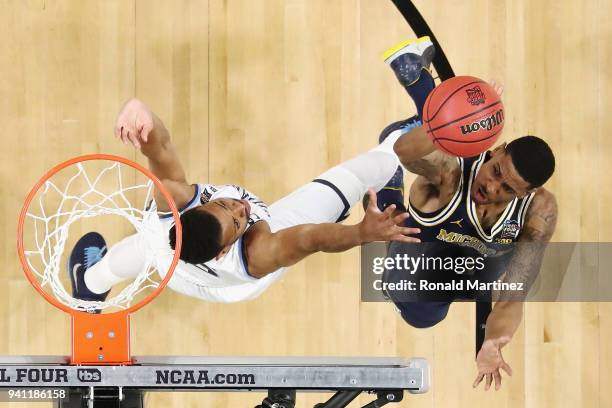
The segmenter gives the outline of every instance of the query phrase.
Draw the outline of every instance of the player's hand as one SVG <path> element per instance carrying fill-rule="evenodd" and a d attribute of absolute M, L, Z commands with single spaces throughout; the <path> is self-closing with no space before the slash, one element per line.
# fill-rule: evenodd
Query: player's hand
<path fill-rule="evenodd" d="M 510 377 L 512 374 L 512 368 L 504 361 L 501 350 L 510 340 L 510 337 L 505 336 L 497 339 L 486 340 L 479 351 L 476 359 L 478 374 L 473 384 L 474 389 L 485 379 L 485 391 L 489 390 L 494 379 L 495 382 L 495 390 L 501 389 L 502 379 L 500 369 L 503 369 Z"/>
<path fill-rule="evenodd" d="M 410 228 L 402 226 L 404 222 L 410 215 L 406 212 L 394 216 L 393 213 L 396 207 L 395 205 L 388 206 L 383 213 L 377 208 L 377 201 L 376 194 L 371 188 L 368 192 L 369 200 L 365 215 L 359 226 L 362 242 L 385 241 L 397 241 L 413 243 L 421 241 L 417 238 L 411 237 L 406 235 L 416 234 L 420 233 L 420 229 L 416 228 Z"/>
<path fill-rule="evenodd" d="M 499 97 L 501 97 L 503 93 L 504 89 L 503 85 L 499 84 L 497 81 L 492 79 L 492 80 L 489 81 L 489 83 L 494 90 L 495 90 Z"/>
<path fill-rule="evenodd" d="M 137 99 L 130 99 L 124 106 L 118 115 L 114 129 L 114 133 L 115 137 L 121 140 L 124 144 L 131 143 L 137 148 L 140 148 L 142 143 L 147 143 L 149 134 L 153 130 L 154 124 L 153 115 L 149 108 L 142 102 Z"/>

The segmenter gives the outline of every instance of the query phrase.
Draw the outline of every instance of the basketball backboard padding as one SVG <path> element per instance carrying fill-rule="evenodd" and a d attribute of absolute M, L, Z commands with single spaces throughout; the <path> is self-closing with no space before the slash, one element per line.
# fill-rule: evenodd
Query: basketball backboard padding
<path fill-rule="evenodd" d="M 134 357 L 132 365 L 69 365 L 67 357 L 40 356 L 0 357 L 0 388 L 22 387 L 125 387 L 156 391 L 188 390 L 197 391 L 244 391 L 275 388 L 284 388 L 304 391 L 397 389 L 417 393 L 427 392 L 430 383 L 429 366 L 425 359 L 415 358 L 345 357 L 220 357 L 162 356 Z"/>

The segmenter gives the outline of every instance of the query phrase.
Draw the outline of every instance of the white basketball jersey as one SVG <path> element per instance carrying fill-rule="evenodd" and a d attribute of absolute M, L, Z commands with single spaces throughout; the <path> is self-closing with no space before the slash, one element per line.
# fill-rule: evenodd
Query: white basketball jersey
<path fill-rule="evenodd" d="M 201 264 L 192 264 L 180 261 L 174 273 L 184 280 L 199 286 L 203 286 L 211 288 L 232 286 L 260 280 L 249 274 L 245 256 L 243 234 L 231 247 L 228 253 L 219 259 L 215 259 Z M 243 188 L 236 185 L 223 185 L 197 184 L 194 196 L 186 206 L 180 209 L 181 214 L 188 210 L 219 198 L 244 199 L 250 202 L 251 210 L 247 226 L 247 230 L 257 222 L 270 222 L 268 207 L 260 199 Z M 174 223 L 172 217 L 161 217 L 167 224 L 168 231 Z"/>

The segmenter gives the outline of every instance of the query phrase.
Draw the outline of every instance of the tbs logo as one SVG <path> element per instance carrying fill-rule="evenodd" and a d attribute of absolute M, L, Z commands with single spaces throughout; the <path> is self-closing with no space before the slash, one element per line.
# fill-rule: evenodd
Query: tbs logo
<path fill-rule="evenodd" d="M 78 369 L 77 371 L 77 375 L 78 379 L 82 382 L 101 382 L 102 378 L 101 373 L 99 370 L 95 369 Z"/>

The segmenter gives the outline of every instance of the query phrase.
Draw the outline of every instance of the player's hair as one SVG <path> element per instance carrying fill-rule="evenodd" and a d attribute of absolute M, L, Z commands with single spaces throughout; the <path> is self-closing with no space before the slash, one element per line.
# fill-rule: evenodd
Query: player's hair
<path fill-rule="evenodd" d="M 551 177 L 554 172 L 555 166 L 555 158 L 553 153 L 548 144 L 543 140 L 535 136 L 529 135 L 519 138 L 509 143 L 506 147 L 506 153 L 510 155 L 513 163 L 518 173 L 524 180 L 530 184 L 531 188 L 540 187 Z"/>
<path fill-rule="evenodd" d="M 182 241 L 180 259 L 191 264 L 200 264 L 208 261 L 212 259 L 220 253 L 222 249 L 221 238 L 221 225 L 216 217 L 210 213 L 202 210 L 197 207 L 183 213 L 180 217 L 182 228 Z M 174 250 L 176 243 L 176 231 L 174 225 L 169 232 L 170 245 Z"/>

